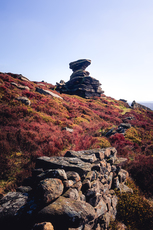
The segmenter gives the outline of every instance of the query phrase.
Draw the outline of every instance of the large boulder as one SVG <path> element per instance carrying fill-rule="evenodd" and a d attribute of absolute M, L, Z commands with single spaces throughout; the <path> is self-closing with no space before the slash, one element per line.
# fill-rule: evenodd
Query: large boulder
<path fill-rule="evenodd" d="M 64 169 L 66 171 L 73 171 L 77 172 L 82 175 L 83 174 L 90 171 L 91 169 L 91 164 L 84 162 L 80 159 L 76 158 L 62 157 L 49 157 L 44 156 L 37 158 L 36 165 L 37 168 L 41 167 L 40 166 L 44 168 L 42 169 L 51 169 L 49 168 L 56 169 Z"/>
<path fill-rule="evenodd" d="M 64 227 L 61 229 L 67 229 L 68 227 L 75 228 L 76 228 L 82 225 L 82 224 L 86 224 L 89 223 L 94 220 L 96 214 L 94 208 L 89 204 L 83 201 L 79 201 L 72 199 L 63 197 L 59 197 L 56 201 L 42 209 L 38 214 L 38 219 L 44 221 L 48 221 L 52 223 L 57 227 L 59 227 L 60 230 L 62 225 Z"/>
<path fill-rule="evenodd" d="M 27 203 L 28 198 L 27 194 L 24 194 L 20 192 L 9 192 L 8 194 L 3 197 L 0 201 L 0 227 L 2 230 L 4 226 L 6 230 L 8 226 L 10 226 L 16 222 L 17 222 L 18 213 L 21 208 Z"/>

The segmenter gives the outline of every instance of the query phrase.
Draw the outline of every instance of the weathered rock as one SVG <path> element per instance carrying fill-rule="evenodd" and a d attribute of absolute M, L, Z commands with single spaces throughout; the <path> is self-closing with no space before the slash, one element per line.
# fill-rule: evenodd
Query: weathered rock
<path fill-rule="evenodd" d="M 49 222 L 41 222 L 43 223 L 38 223 L 34 225 L 33 230 L 54 230 L 54 229 L 53 225 Z"/>
<path fill-rule="evenodd" d="M 83 191 L 79 191 L 79 196 L 81 201 L 86 201 L 86 197 L 85 196 L 82 192 Z"/>
<path fill-rule="evenodd" d="M 48 178 L 57 178 L 63 181 L 63 180 L 67 180 L 67 176 L 65 170 L 61 169 L 50 169 L 48 170 L 47 170 L 38 175 L 36 179 L 38 183 L 41 179 L 42 180 Z"/>
<path fill-rule="evenodd" d="M 90 188 L 91 188 L 91 183 L 89 179 L 85 179 L 82 183 L 82 191 L 85 192 Z"/>
<path fill-rule="evenodd" d="M 61 130 L 65 130 L 71 133 L 73 132 L 73 129 L 66 127 L 65 127 Z"/>
<path fill-rule="evenodd" d="M 70 69 L 74 70 L 73 71 L 72 75 L 70 76 L 70 80 L 64 84 L 56 83 L 56 90 L 60 92 L 61 93 L 65 93 L 73 95 L 77 95 L 86 98 L 90 98 L 96 96 L 100 97 L 102 93 L 104 93 L 105 92 L 101 89 L 99 81 L 89 76 L 89 72 L 85 71 L 85 70 L 89 64 L 90 66 L 91 61 L 87 59 L 81 59 L 70 63 Z"/>
<path fill-rule="evenodd" d="M 103 215 L 107 212 L 107 206 L 105 202 L 104 203 L 103 199 L 101 199 L 98 204 L 95 208 L 96 216 L 97 218 Z"/>
<path fill-rule="evenodd" d="M 81 226 L 77 228 L 68 228 L 68 230 L 83 230 L 84 228 L 83 224 L 82 226 Z"/>
<path fill-rule="evenodd" d="M 63 180 L 63 184 L 65 189 L 66 190 L 73 186 L 74 184 L 75 183 L 71 180 L 65 180 L 64 182 Z"/>
<path fill-rule="evenodd" d="M 93 163 L 92 166 L 91 170 L 95 171 L 95 170 L 99 172 L 101 171 L 101 167 L 100 163 Z"/>
<path fill-rule="evenodd" d="M 119 184 L 119 189 L 121 193 L 133 193 L 133 192 L 132 188 L 130 188 L 124 184 Z"/>
<path fill-rule="evenodd" d="M 82 183 L 83 182 L 79 181 L 75 183 L 74 184 L 72 187 L 77 189 L 78 191 L 78 193 L 81 189 L 82 187 Z"/>
<path fill-rule="evenodd" d="M 70 69 L 72 69 L 74 72 L 80 69 L 84 70 L 91 64 L 91 60 L 87 59 L 81 59 L 70 63 L 69 65 Z"/>
<path fill-rule="evenodd" d="M 120 158 L 116 158 L 114 164 L 114 165 L 118 166 L 119 165 L 124 165 L 127 161 L 128 159 L 127 158 L 119 157 Z"/>
<path fill-rule="evenodd" d="M 81 160 L 76 158 L 60 157 L 48 157 L 42 156 L 44 157 L 39 157 L 36 162 L 36 168 L 40 168 L 40 164 L 43 168 L 44 169 L 50 169 L 48 168 L 56 169 L 64 169 L 65 171 L 69 171 L 71 170 L 77 172 L 81 175 L 90 171 L 91 171 L 91 164 L 84 162 Z"/>
<path fill-rule="evenodd" d="M 67 177 L 67 179 L 70 180 L 74 181 L 74 183 L 75 183 L 81 180 L 81 179 L 78 173 L 73 171 L 68 171 L 67 173 L 66 171 Z"/>
<path fill-rule="evenodd" d="M 85 162 L 93 163 L 93 162 L 97 161 L 96 155 L 95 155 L 94 151 L 90 151 L 91 150 L 87 151 L 67 151 L 65 155 L 65 157 L 75 157 L 80 159 Z M 96 150 L 95 152 L 97 152 Z"/>
<path fill-rule="evenodd" d="M 29 79 L 25 77 L 21 74 L 20 74 L 6 73 L 12 77 L 19 79 L 23 81 L 29 81 Z"/>
<path fill-rule="evenodd" d="M 127 129 L 131 128 L 131 124 L 129 123 L 122 123 L 118 126 L 121 127 L 125 128 L 123 129 Z"/>
<path fill-rule="evenodd" d="M 54 201 L 57 198 L 63 193 L 64 186 L 61 180 L 59 179 L 53 178 L 49 178 L 41 181 L 40 182 L 38 186 L 36 192 L 37 190 L 37 196 L 41 201 L 42 202 L 45 204 L 47 204 Z"/>
<path fill-rule="evenodd" d="M 79 200 L 79 194 L 77 189 L 75 188 L 71 188 L 67 190 L 63 195 L 63 197 L 68 198 L 74 199 L 75 200 Z"/>
<path fill-rule="evenodd" d="M 26 97 L 20 97 L 16 98 L 16 100 L 21 101 L 23 104 L 31 106 L 29 105 L 31 105 L 31 101 Z"/>
<path fill-rule="evenodd" d="M 119 182 L 122 183 L 127 181 L 125 180 L 129 177 L 129 173 L 125 170 L 121 169 L 118 174 Z"/>
<path fill-rule="evenodd" d="M 114 209 L 115 211 L 117 204 L 118 200 L 117 196 L 113 196 L 112 199 L 112 206 Z"/>
<path fill-rule="evenodd" d="M 86 224 L 95 219 L 95 211 L 93 207 L 89 204 L 85 202 L 81 201 L 77 201 L 72 199 L 63 197 L 59 197 L 56 201 L 42 209 L 38 214 L 38 218 L 42 220 L 43 221 L 48 221 L 52 223 L 53 223 L 54 226 L 57 226 L 57 228 L 61 226 L 72 228 L 76 228 L 82 226 L 80 225 Z"/>
<path fill-rule="evenodd" d="M 95 171 L 91 171 L 89 172 L 88 172 L 85 178 L 86 179 L 90 181 L 93 181 L 97 179 L 97 173 Z"/>
<path fill-rule="evenodd" d="M 100 216 L 100 223 L 101 229 L 109 229 L 109 226 L 111 218 L 111 217 L 110 215 L 107 211 L 104 215 Z"/>
<path fill-rule="evenodd" d="M 28 197 L 27 195 L 20 192 L 9 192 L 8 194 L 3 197 L 0 201 L 0 225 L 1 227 L 4 223 L 5 228 L 7 229 L 6 227 L 17 221 L 17 218 L 18 212 L 21 208 L 22 207 L 27 203 Z"/>
<path fill-rule="evenodd" d="M 14 82 L 11 82 L 11 84 L 15 86 L 19 89 L 24 90 L 28 90 L 29 92 L 30 88 L 27 86 L 20 85 Z"/>
<path fill-rule="evenodd" d="M 103 201 L 106 203 L 108 211 L 111 209 L 112 200 L 110 196 L 103 195 Z"/>
<path fill-rule="evenodd" d="M 17 188 L 16 191 L 19 192 L 24 193 L 28 193 L 32 191 L 32 188 L 29 186 L 21 186 Z"/>
<path fill-rule="evenodd" d="M 76 77 L 84 77 L 89 76 L 89 72 L 81 69 L 78 70 L 72 73 L 71 77 L 70 75 L 70 80 L 71 80 Z"/>
<path fill-rule="evenodd" d="M 117 176 L 113 178 L 112 187 L 112 188 L 116 188 L 119 189 L 119 180 L 118 176 Z"/>
<path fill-rule="evenodd" d="M 58 95 L 54 93 L 49 90 L 45 90 L 41 88 L 37 87 L 36 90 L 36 92 L 41 93 L 39 94 L 49 95 L 53 97 L 56 97 L 60 99 L 64 99 Z"/>
<path fill-rule="evenodd" d="M 133 101 L 131 105 L 131 108 L 134 109 L 142 109 L 150 111 L 153 111 L 151 109 L 141 104 L 137 103 L 134 101 Z"/>

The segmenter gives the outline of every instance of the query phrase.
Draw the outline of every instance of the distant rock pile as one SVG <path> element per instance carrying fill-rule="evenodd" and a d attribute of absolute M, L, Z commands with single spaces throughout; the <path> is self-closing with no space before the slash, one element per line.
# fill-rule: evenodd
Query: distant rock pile
<path fill-rule="evenodd" d="M 73 72 L 71 76 L 69 81 L 65 83 L 62 79 L 60 82 L 61 83 L 56 83 L 56 90 L 60 92 L 60 93 L 64 93 L 72 95 L 76 95 L 80 96 L 84 98 L 90 98 L 95 96 L 100 97 L 102 93 L 104 93 L 105 92 L 101 89 L 99 81 L 89 76 L 89 72 L 84 70 L 91 64 L 91 60 L 85 59 L 81 59 L 70 63 L 69 65 L 70 69 L 72 69 Z"/>
<path fill-rule="evenodd" d="M 118 200 L 113 189 L 116 188 L 123 192 L 132 192 L 132 190 L 125 185 L 126 180 L 129 173 L 121 168 L 120 163 L 128 160 L 124 158 L 117 158 L 117 152 L 115 148 L 111 147 L 110 148 L 80 151 L 67 151 L 64 157 L 49 157 L 43 156 L 38 158 L 36 162 L 36 167 L 32 173 L 32 177 L 28 178 L 24 181 L 23 185 L 18 188 L 16 192 L 10 192 L 0 200 L 0 229 L 5 230 L 11 229 L 34 230 L 92 230 L 96 230 L 109 229 L 109 224 L 111 220 L 115 220 L 116 214 L 116 207 Z"/>
<path fill-rule="evenodd" d="M 142 109 L 150 111 L 153 111 L 151 109 L 141 104 L 137 103 L 135 102 L 137 101 L 133 101 L 131 105 L 131 108 L 136 109 Z"/>

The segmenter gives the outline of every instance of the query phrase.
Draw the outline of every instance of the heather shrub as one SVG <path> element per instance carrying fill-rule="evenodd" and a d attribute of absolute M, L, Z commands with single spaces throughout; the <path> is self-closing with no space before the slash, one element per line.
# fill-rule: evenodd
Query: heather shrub
<path fill-rule="evenodd" d="M 118 154 L 126 157 L 129 155 L 129 150 L 132 149 L 133 145 L 134 144 L 130 141 L 125 139 L 124 135 L 119 133 L 115 133 L 114 135 L 110 136 L 109 140 L 112 146 L 116 148 L 118 152 Z"/>
<path fill-rule="evenodd" d="M 153 196 L 153 158 L 152 156 L 138 155 L 132 163 L 131 161 L 129 165 L 128 166 L 128 170 L 132 177 L 135 181 L 136 183 L 140 188 L 146 196 Z"/>
<path fill-rule="evenodd" d="M 150 205 L 147 200 L 142 197 L 139 191 L 138 187 L 136 187 L 133 181 L 129 179 L 127 185 L 133 189 L 133 194 L 129 193 L 125 193 L 119 194 L 121 193 L 117 191 L 116 193 L 119 199 L 118 201 L 117 210 L 117 220 L 123 222 L 127 227 L 127 229 L 131 230 L 135 229 L 138 230 L 142 230 L 146 229 L 150 230 L 153 229 L 153 209 Z M 114 229 L 116 228 L 111 228 Z"/>
<path fill-rule="evenodd" d="M 94 138 L 95 142 L 92 147 L 95 148 L 104 148 L 111 147 L 110 143 L 107 138 L 103 137 L 96 137 Z"/>
<path fill-rule="evenodd" d="M 141 140 L 142 142 L 140 131 L 139 132 L 136 128 L 132 127 L 126 131 L 125 138 L 130 140 L 131 141 L 132 141 L 138 144 L 141 144 Z"/>

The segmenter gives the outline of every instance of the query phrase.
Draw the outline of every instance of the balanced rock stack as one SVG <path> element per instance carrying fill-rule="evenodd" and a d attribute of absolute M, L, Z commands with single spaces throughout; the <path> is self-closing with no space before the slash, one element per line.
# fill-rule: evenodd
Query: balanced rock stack
<path fill-rule="evenodd" d="M 72 74 L 69 81 L 65 83 L 64 81 L 59 82 L 61 83 L 56 83 L 56 90 L 60 92 L 61 93 L 65 93 L 73 95 L 77 95 L 86 98 L 90 98 L 96 96 L 100 97 L 102 93 L 104 93 L 101 88 L 100 85 L 99 81 L 89 76 L 89 72 L 84 70 L 91 64 L 91 60 L 85 59 L 81 59 L 70 63 L 69 66 L 71 70 L 72 68 L 73 73 Z"/>
<path fill-rule="evenodd" d="M 18 187 L 17 192 L 10 192 L 0 200 L 0 230 L 6 230 L 10 229 L 35 230 L 96 230 L 109 229 L 110 220 L 115 220 L 116 213 L 117 197 L 113 189 L 116 188 L 123 192 L 132 192 L 132 190 L 125 185 L 128 173 L 119 166 L 119 163 L 125 161 L 126 159 L 121 159 L 116 156 L 117 152 L 115 148 L 111 147 L 105 149 L 78 151 L 67 151 L 64 157 L 49 157 L 43 156 L 38 158 L 36 162 L 36 167 L 32 173 L 32 177 L 25 179 L 23 186 Z"/>

